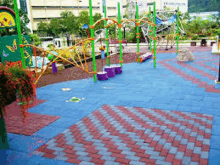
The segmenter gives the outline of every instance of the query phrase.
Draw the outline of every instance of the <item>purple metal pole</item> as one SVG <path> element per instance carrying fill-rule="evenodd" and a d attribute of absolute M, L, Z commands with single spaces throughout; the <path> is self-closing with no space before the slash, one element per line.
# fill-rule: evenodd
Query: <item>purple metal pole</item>
<path fill-rule="evenodd" d="M 219 70 L 217 82 L 220 83 L 220 56 L 219 59 Z"/>

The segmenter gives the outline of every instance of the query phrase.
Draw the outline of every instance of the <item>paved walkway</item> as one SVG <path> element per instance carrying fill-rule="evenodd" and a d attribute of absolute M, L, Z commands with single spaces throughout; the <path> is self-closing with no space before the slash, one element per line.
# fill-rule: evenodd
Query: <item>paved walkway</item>
<path fill-rule="evenodd" d="M 218 58 L 216 55 L 211 55 L 210 51 L 194 53 L 196 59 L 192 62 L 182 63 L 177 62 L 175 53 L 157 54 L 158 59 L 157 67 L 153 68 L 152 59 L 141 64 L 133 63 L 123 65 L 123 73 L 106 81 L 94 83 L 92 78 L 75 81 L 70 81 L 38 88 L 37 93 L 39 99 L 48 100 L 29 110 L 30 112 L 45 115 L 51 115 L 61 117 L 30 136 L 8 133 L 9 137 L 10 150 L 4 150 L 0 151 L 1 157 L 6 158 L 9 164 L 93 164 L 103 163 L 110 164 L 172 164 L 171 162 L 178 164 L 181 162 L 184 164 L 207 164 L 214 165 L 220 164 L 220 101 L 220 85 L 216 85 L 213 80 L 217 78 Z M 77 97 L 82 99 L 79 103 L 67 102 L 72 97 Z M 60 88 L 71 88 L 71 92 L 64 92 Z"/>

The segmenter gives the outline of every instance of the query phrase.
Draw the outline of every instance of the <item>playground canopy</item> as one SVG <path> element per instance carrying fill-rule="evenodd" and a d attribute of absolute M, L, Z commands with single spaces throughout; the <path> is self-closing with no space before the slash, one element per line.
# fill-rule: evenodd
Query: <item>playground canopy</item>
<path fill-rule="evenodd" d="M 165 20 L 163 20 L 158 17 L 156 17 L 156 25 L 171 25 L 171 24 L 176 22 L 177 20 L 176 13 L 175 15 Z"/>

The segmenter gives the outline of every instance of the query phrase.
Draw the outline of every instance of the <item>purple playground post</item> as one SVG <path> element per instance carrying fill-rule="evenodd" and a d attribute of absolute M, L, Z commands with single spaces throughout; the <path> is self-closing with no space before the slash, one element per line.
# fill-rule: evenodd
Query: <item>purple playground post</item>
<path fill-rule="evenodd" d="M 115 68 L 115 74 L 121 74 L 122 72 L 121 65 L 117 64 L 112 64 L 114 65 L 110 65 Z"/>
<path fill-rule="evenodd" d="M 106 66 L 104 70 L 105 70 L 106 73 L 107 71 L 108 77 L 115 77 L 115 68 L 111 66 Z"/>
<path fill-rule="evenodd" d="M 101 72 L 98 72 L 97 75 L 97 79 L 103 81 L 103 80 L 107 80 L 108 79 L 108 75 L 107 72 L 103 72 L 105 71 Z"/>
<path fill-rule="evenodd" d="M 52 64 L 52 72 L 53 74 L 57 73 L 57 69 L 56 64 L 54 61 Z"/>

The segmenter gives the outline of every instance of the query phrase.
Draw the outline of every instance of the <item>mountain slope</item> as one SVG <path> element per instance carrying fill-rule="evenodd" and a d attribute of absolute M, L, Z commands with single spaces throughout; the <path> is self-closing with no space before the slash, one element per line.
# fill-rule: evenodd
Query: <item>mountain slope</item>
<path fill-rule="evenodd" d="M 188 9 L 189 13 L 198 12 L 203 12 L 216 11 L 220 11 L 220 0 L 188 0 Z"/>

